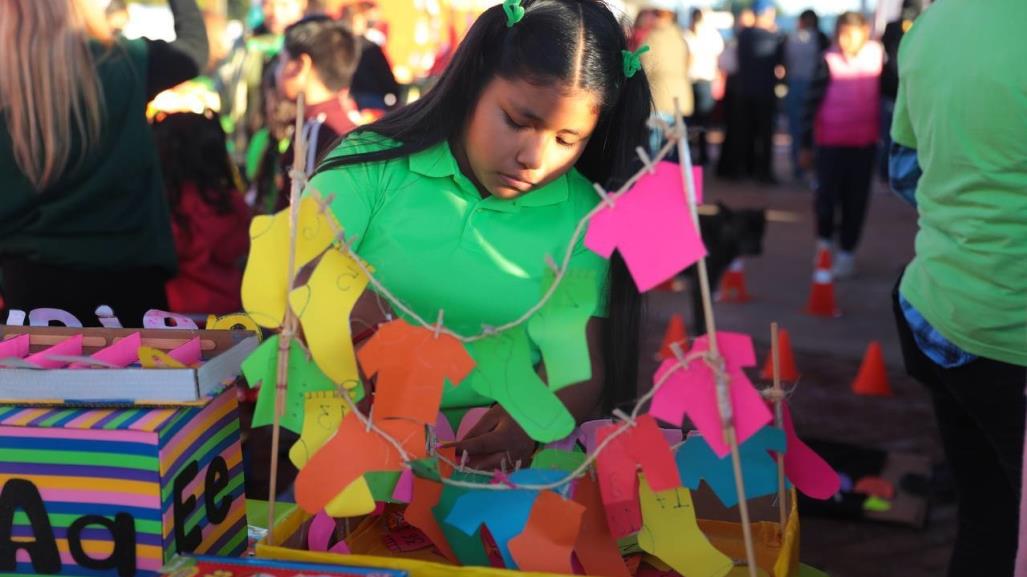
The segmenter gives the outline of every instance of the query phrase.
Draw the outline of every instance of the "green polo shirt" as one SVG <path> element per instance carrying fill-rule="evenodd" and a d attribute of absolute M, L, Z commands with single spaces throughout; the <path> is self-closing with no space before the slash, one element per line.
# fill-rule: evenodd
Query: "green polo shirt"
<path fill-rule="evenodd" d="M 483 325 L 498 326 L 517 319 L 541 299 L 547 255 L 559 264 L 579 222 L 599 201 L 590 182 L 574 169 L 546 186 L 515 199 L 483 198 L 470 180 L 462 174 L 447 142 L 443 142 L 419 153 L 386 161 L 351 165 L 317 174 L 309 185 L 324 195 L 333 195 L 331 209 L 342 226 L 347 239 L 355 237 L 354 250 L 373 267 L 382 283 L 421 317 L 434 321 L 442 308 L 446 327 L 466 336 L 481 333 Z M 595 271 L 600 295 L 604 295 L 609 262 L 583 247 L 583 234 L 571 257 L 570 270 Z M 387 149 L 397 144 L 372 133 L 352 135 L 330 153 L 329 158 Z M 443 408 L 478 406 L 492 402 L 467 387 L 447 387 L 443 399 Z M 593 315 L 605 316 L 605 305 L 600 302 Z M 533 344 L 535 363 L 541 355 Z"/>
<path fill-rule="evenodd" d="M 1027 69 L 1023 64 L 1023 51 L 1010 48 L 1022 44 L 1022 25 L 1027 19 L 1027 3 L 1022 0 L 996 0 L 985 2 L 939 2 L 923 14 L 904 37 L 899 54 L 900 85 L 891 133 L 896 143 L 916 149 L 923 172 L 916 191 L 919 218 L 915 257 L 908 267 L 899 290 L 942 336 L 972 354 L 1018 365 L 1027 365 L 1027 99 Z"/>

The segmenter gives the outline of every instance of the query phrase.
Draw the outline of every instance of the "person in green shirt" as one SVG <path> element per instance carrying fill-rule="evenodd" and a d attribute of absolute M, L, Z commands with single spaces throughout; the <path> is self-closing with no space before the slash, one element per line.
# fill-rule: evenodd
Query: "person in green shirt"
<path fill-rule="evenodd" d="M 143 314 L 150 308 L 166 309 L 165 281 L 175 274 L 177 265 L 167 204 L 156 149 L 145 114 L 147 102 L 161 92 L 197 75 L 208 58 L 208 40 L 196 0 L 170 0 L 177 39 L 173 42 L 112 38 L 97 4 L 91 0 L 5 0 L 0 3 L 0 139 L 0 266 L 3 294 L 7 307 L 25 310 L 46 307 L 65 309 L 85 324 L 97 324 L 95 308 L 109 304 L 125 326 L 141 326 Z"/>
<path fill-rule="evenodd" d="M 483 13 L 469 31 L 436 86 L 421 99 L 353 133 L 324 159 L 308 188 L 332 199 L 330 207 L 356 252 L 371 265 L 384 285 L 423 318 L 435 319 L 444 310 L 446 327 L 466 336 L 516 320 L 541 299 L 549 264 L 561 263 L 580 220 L 600 202 L 592 183 L 615 189 L 641 167 L 634 150 L 647 140 L 652 97 L 645 72 L 626 64 L 627 40 L 615 16 L 603 3 L 573 0 L 524 1 L 522 18 L 516 18 L 518 7 L 494 6 Z M 609 262 L 586 249 L 579 238 L 568 265 L 569 276 L 590 279 L 595 296 L 586 331 L 592 378 L 559 390 L 557 394 L 577 423 L 633 401 L 636 393 L 641 298 L 618 254 Z M 495 404 L 456 449 L 469 455 L 471 465 L 486 469 L 530 459 L 536 443 L 504 408 Z M 446 387 L 441 408 L 458 413 L 472 406 L 488 406 L 493 400 L 476 392 L 474 373 L 458 387 Z M 537 345 L 532 343 L 532 364 L 511 361 L 508 370 L 545 371 Z M 473 358 L 494 360 L 477 347 L 489 339 L 468 345 Z M 354 317 L 368 316 L 359 302 Z"/>
<path fill-rule="evenodd" d="M 1020 0 L 997 0 L 983 3 L 940 1 L 919 17 L 903 38 L 899 51 L 899 87 L 891 133 L 893 139 L 891 179 L 896 190 L 908 189 L 919 167 L 923 172 L 915 186 L 915 204 L 919 215 L 915 257 L 905 271 L 893 298 L 907 372 L 928 387 L 958 496 L 958 530 L 948 576 L 1013 575 L 1016 554 L 1025 424 L 1027 372 L 1027 105 L 1027 76 L 1022 61 L 1023 27 L 1027 22 L 1027 4 Z"/>

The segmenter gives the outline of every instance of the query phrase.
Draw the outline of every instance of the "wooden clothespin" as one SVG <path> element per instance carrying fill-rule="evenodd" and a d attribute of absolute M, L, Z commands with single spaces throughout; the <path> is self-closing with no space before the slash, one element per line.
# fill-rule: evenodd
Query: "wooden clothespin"
<path fill-rule="evenodd" d="M 680 345 L 677 341 L 670 344 L 670 348 L 676 359 L 682 366 L 686 366 L 688 362 Z"/>
<path fill-rule="evenodd" d="M 642 146 L 636 146 L 636 152 L 638 156 L 645 166 L 650 174 L 655 174 L 655 167 L 649 155 Z"/>
<path fill-rule="evenodd" d="M 469 458 L 469 455 L 467 451 L 464 451 L 461 455 L 460 463 L 459 464 L 458 469 L 461 473 L 465 471 L 467 462 Z"/>
<path fill-rule="evenodd" d="M 603 187 L 597 183 L 593 183 L 594 188 L 603 201 L 611 208 L 615 206 L 613 199 Z"/>
<path fill-rule="evenodd" d="M 444 314 L 444 310 L 440 309 L 438 312 L 437 321 L 434 330 L 434 338 L 437 340 L 443 327 Z"/>

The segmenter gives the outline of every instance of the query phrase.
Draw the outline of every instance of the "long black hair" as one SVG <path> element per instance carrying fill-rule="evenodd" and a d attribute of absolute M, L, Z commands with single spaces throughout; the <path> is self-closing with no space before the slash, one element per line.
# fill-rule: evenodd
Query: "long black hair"
<path fill-rule="evenodd" d="M 538 85 L 560 84 L 592 92 L 599 97 L 601 107 L 597 125 L 575 168 L 587 178 L 612 190 L 626 181 L 640 166 L 634 149 L 648 141 L 647 123 L 652 107 L 651 89 L 643 70 L 629 78 L 625 76 L 622 52 L 628 49 L 627 34 L 603 0 L 524 0 L 524 18 L 509 28 L 503 7 L 498 5 L 486 10 L 473 25 L 435 86 L 419 100 L 391 113 L 376 122 L 354 132 L 379 134 L 400 144 L 387 150 L 331 157 L 318 168 L 318 172 L 352 164 L 391 159 L 410 155 L 443 142 L 460 138 L 485 86 L 496 76 L 509 80 L 522 79 Z M 602 407 L 606 411 L 637 398 L 640 323 L 642 300 L 619 253 L 614 255 L 610 265 L 608 305 L 609 315 L 603 340 L 604 376 Z"/>
<path fill-rule="evenodd" d="M 231 193 L 240 190 L 240 178 L 233 165 L 227 149 L 227 138 L 216 113 L 208 112 L 204 114 L 188 113 L 159 113 L 153 120 L 153 130 L 161 164 L 166 192 L 173 216 L 181 225 L 187 225 L 188 215 L 180 213 L 179 204 L 184 184 L 191 184 L 195 186 L 202 200 L 219 214 L 226 214 L 232 210 Z"/>

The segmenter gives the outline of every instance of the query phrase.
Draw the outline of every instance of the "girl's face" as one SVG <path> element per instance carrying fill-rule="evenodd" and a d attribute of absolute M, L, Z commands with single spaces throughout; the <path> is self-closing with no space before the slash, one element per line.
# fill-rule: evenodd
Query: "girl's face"
<path fill-rule="evenodd" d="M 513 199 L 545 185 L 567 172 L 581 156 L 598 121 L 600 107 L 597 95 L 588 91 L 569 89 L 556 85 L 535 85 L 523 80 L 509 80 L 496 77 L 485 87 L 472 114 L 462 141 L 467 166 L 462 165 L 465 175 L 471 178 L 483 195 L 487 193 L 503 199 Z"/>
<path fill-rule="evenodd" d="M 868 40 L 869 34 L 868 28 L 863 26 L 849 25 L 844 25 L 839 27 L 837 40 L 842 51 L 845 55 L 853 56 L 859 53 Z"/>

